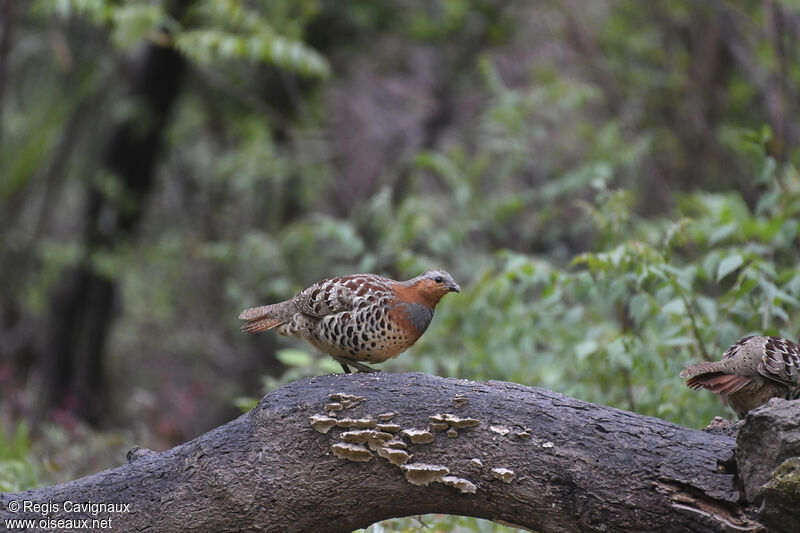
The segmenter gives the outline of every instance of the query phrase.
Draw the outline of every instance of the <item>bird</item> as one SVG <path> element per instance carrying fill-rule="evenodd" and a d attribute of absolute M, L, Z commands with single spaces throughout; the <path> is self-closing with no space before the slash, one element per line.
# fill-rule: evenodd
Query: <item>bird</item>
<path fill-rule="evenodd" d="M 739 340 L 729 347 L 718 362 L 705 362 L 689 365 L 679 374 L 683 378 L 688 378 L 686 385 L 693 389 L 706 388 L 719 395 L 721 399 L 726 400 L 741 420 L 747 413 L 774 397 L 792 400 L 800 397 L 800 346 L 791 340 L 774 336 L 748 336 Z"/>
<path fill-rule="evenodd" d="M 433 318 L 435 307 L 442 297 L 451 292 L 461 293 L 461 288 L 445 270 L 431 270 L 406 281 L 397 281 L 386 277 L 367 273 L 328 278 L 307 287 L 290 299 L 283 302 L 246 309 L 238 317 L 246 322 L 241 328 L 244 333 L 251 334 L 276 328 L 280 334 L 306 340 L 341 364 L 344 372 L 349 374 L 352 367 L 362 372 L 372 372 L 377 370 L 362 363 L 381 363 L 404 352 L 422 336 Z"/>

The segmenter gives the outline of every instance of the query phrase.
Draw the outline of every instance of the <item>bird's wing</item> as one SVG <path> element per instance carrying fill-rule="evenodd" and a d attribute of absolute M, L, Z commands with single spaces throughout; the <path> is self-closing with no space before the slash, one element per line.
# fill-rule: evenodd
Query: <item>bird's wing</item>
<path fill-rule="evenodd" d="M 754 338 L 753 336 L 748 336 L 740 339 L 731 345 L 723 354 L 720 361 L 714 362 L 706 361 L 699 363 L 689 365 L 680 373 L 680 377 L 685 378 L 691 378 L 705 374 L 715 373 L 732 374 L 728 360 L 734 358 L 737 354 L 740 348 Z M 690 387 L 695 388 L 694 386 L 687 383 Z"/>
<path fill-rule="evenodd" d="M 321 318 L 333 314 L 355 310 L 367 305 L 373 305 L 381 299 L 392 292 L 391 285 L 393 281 L 383 277 L 370 274 L 356 274 L 354 275 L 332 278 L 321 281 L 301 291 L 293 300 L 296 307 L 302 313 Z"/>
<path fill-rule="evenodd" d="M 722 356 L 721 361 L 734 357 L 737 353 L 740 348 L 745 345 L 749 341 L 755 337 L 752 336 L 747 336 L 740 339 L 733 344 L 724 352 Z"/>
<path fill-rule="evenodd" d="M 759 374 L 769 379 L 775 380 L 791 386 L 796 386 L 800 385 L 800 346 L 792 341 L 778 337 L 768 337 L 758 369 Z"/>

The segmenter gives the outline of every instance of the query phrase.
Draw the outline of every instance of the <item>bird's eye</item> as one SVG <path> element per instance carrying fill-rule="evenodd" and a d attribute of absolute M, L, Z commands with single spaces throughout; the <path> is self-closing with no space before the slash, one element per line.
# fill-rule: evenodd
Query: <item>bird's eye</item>
<path fill-rule="evenodd" d="M 436 284 L 437 283 L 441 283 L 443 282 L 443 278 L 441 276 L 437 276 L 435 279 Z"/>

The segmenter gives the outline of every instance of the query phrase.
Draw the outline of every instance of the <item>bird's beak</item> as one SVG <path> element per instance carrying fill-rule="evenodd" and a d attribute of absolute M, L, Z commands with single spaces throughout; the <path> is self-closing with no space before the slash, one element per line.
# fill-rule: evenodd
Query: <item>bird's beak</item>
<path fill-rule="evenodd" d="M 461 291 L 460 287 L 455 283 L 454 283 L 450 286 L 449 287 L 450 291 L 453 292 L 460 293 Z"/>

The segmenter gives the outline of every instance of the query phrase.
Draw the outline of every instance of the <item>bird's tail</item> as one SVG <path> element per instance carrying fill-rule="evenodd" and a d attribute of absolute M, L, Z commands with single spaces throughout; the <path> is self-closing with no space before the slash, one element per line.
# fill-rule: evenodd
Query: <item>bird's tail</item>
<path fill-rule="evenodd" d="M 284 316 L 282 303 L 262 306 L 246 309 L 240 313 L 239 319 L 248 321 L 241 328 L 244 333 L 252 334 L 271 329 L 283 324 L 287 321 Z"/>
<path fill-rule="evenodd" d="M 719 395 L 729 395 L 734 393 L 752 381 L 748 378 L 726 373 L 715 362 L 704 362 L 699 364 L 690 365 L 679 375 L 683 378 L 689 378 L 685 384 L 690 388 L 695 389 L 706 388 Z"/>

